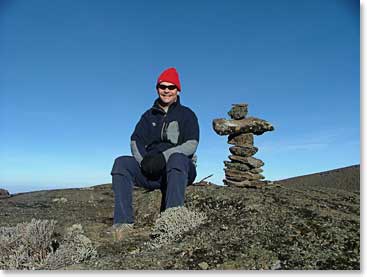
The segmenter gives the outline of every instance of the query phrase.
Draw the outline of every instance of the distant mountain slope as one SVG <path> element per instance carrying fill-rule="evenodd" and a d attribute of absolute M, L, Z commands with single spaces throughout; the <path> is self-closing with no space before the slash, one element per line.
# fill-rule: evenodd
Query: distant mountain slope
<path fill-rule="evenodd" d="M 328 188 L 339 189 L 350 191 L 360 191 L 360 165 L 355 165 L 327 171 L 316 173 L 300 176 L 284 179 L 276 181 L 276 183 L 280 183 L 286 185 L 296 185 L 307 186 Z"/>

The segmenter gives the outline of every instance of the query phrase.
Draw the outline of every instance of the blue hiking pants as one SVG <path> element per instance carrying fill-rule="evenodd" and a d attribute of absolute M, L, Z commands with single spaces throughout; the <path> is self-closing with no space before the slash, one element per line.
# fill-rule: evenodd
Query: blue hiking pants
<path fill-rule="evenodd" d="M 133 186 L 143 187 L 151 190 L 160 189 L 162 193 L 161 211 L 173 207 L 183 206 L 184 204 L 186 186 L 191 184 L 194 182 L 196 175 L 196 169 L 192 161 L 186 155 L 179 153 L 175 153 L 171 155 L 166 164 L 166 170 L 158 180 L 151 180 L 144 176 L 138 163 L 133 156 L 123 156 L 116 158 L 111 172 L 112 178 L 112 186 L 114 193 L 115 202 L 114 215 L 114 224 L 121 223 L 133 223 L 134 219 L 132 201 Z"/>

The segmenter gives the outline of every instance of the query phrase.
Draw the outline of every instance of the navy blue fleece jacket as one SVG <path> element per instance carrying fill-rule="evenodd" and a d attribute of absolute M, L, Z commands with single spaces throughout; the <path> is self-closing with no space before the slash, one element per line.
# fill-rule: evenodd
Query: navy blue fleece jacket
<path fill-rule="evenodd" d="M 164 155 L 166 162 L 173 153 L 182 153 L 192 158 L 197 148 L 199 141 L 199 127 L 197 118 L 194 112 L 187 107 L 180 104 L 180 97 L 178 96 L 177 101 L 169 106 L 167 113 L 158 105 L 158 98 L 154 103 L 153 107 L 146 111 L 138 122 L 132 135 L 131 136 L 131 150 L 134 157 L 140 164 L 143 158 L 147 154 L 154 154 L 160 152 Z"/>

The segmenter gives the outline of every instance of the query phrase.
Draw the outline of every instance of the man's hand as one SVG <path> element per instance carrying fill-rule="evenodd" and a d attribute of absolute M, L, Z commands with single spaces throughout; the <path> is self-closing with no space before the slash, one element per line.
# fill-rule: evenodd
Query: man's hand
<path fill-rule="evenodd" d="M 166 165 L 166 162 L 163 154 L 161 153 L 157 153 L 159 154 L 147 155 L 143 158 L 143 159 L 141 163 L 142 172 L 146 177 L 154 179 L 159 178 L 159 177 L 162 173 L 162 172 Z"/>

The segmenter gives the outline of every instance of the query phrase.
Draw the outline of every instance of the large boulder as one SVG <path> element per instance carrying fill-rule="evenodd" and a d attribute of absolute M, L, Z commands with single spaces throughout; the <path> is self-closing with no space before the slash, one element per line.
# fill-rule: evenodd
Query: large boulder
<path fill-rule="evenodd" d="M 0 200 L 2 198 L 6 198 L 10 197 L 10 195 L 9 191 L 8 191 L 4 189 L 0 189 Z"/>

